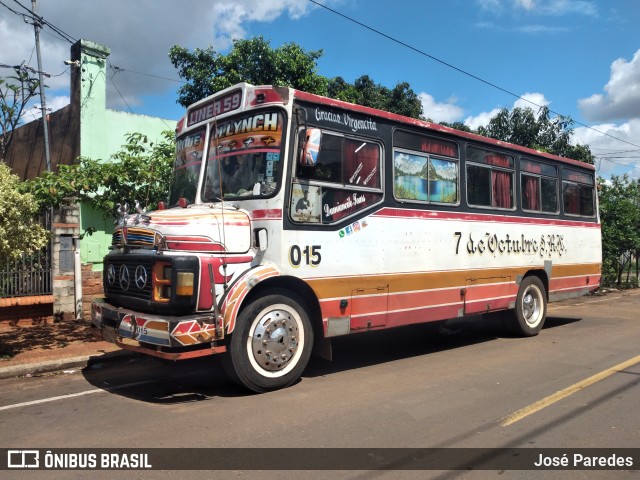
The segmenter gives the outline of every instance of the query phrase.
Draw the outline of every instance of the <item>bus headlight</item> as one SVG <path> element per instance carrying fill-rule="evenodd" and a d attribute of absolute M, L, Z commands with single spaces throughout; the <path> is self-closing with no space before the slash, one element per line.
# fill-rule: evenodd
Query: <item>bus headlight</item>
<path fill-rule="evenodd" d="M 190 272 L 177 272 L 177 283 L 175 293 L 179 296 L 192 296 L 194 291 L 194 273 Z"/>

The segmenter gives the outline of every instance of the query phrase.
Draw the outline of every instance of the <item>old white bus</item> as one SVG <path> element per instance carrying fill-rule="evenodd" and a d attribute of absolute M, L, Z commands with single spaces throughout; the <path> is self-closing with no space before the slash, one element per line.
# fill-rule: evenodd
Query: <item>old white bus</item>
<path fill-rule="evenodd" d="M 226 370 L 235 381 L 257 393 L 289 386 L 301 376 L 315 344 L 326 352 L 333 336 L 503 311 L 513 333 L 532 337 L 543 328 L 548 302 L 588 294 L 599 287 L 601 274 L 601 240 L 594 167 L 590 165 L 422 121 L 282 87 L 239 84 L 192 105 L 178 125 L 175 171 L 168 205 L 151 212 L 123 212 L 109 254 L 105 257 L 104 298 L 93 302 L 92 321 L 104 337 L 125 348 L 172 360 L 221 353 Z"/>

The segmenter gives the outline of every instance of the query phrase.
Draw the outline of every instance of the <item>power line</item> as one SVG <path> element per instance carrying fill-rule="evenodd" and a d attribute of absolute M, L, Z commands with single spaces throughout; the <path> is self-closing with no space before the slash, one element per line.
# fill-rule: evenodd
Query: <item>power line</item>
<path fill-rule="evenodd" d="M 114 78 L 119 71 L 127 71 L 119 67 L 112 65 L 108 59 L 107 61 L 108 65 L 114 73 L 109 78 L 120 97 L 131 113 L 134 114 L 132 109 L 127 102 L 115 83 Z M 166 125 L 168 129 L 172 130 L 172 127 L 167 124 L 164 119 L 159 119 Z M 132 73 L 138 73 L 137 71 Z M 155 76 L 153 75 L 147 75 L 150 76 Z M 145 75 L 144 73 L 140 75 Z M 158 77 L 161 78 L 163 77 Z"/>
<path fill-rule="evenodd" d="M 115 89 L 124 103 L 127 107 L 131 113 L 134 113 L 132 109 L 120 91 L 116 84 L 114 80 L 115 75 L 117 71 L 110 62 L 108 62 L 109 66 L 113 71 L 114 73 L 110 78 L 111 81 Z"/>
<path fill-rule="evenodd" d="M 308 1 L 333 13 L 345 19 L 398 44 L 467 76 L 516 98 L 527 102 L 539 108 L 543 107 L 530 100 L 525 98 L 491 82 L 436 57 L 407 43 L 344 14 L 338 11 L 320 3 L 315 0 L 308 0 Z M 616 140 L 630 145 L 636 147 L 640 147 L 640 145 L 635 144 L 602 131 L 578 121 L 572 119 L 572 122 L 576 124 Z M 568 117 L 550 109 L 549 112 L 561 117 Z"/>
<path fill-rule="evenodd" d="M 112 65 L 112 67 L 115 71 L 120 72 L 124 72 L 136 74 L 149 77 L 180 83 L 186 84 L 187 82 L 184 81 L 179 79 L 174 79 L 157 75 L 140 72 L 127 69 Z"/>
<path fill-rule="evenodd" d="M 52 29 L 56 33 L 64 40 L 68 41 L 69 43 L 73 44 L 78 40 L 73 37 L 51 23 L 42 17 L 38 15 L 30 9 L 21 4 L 18 0 L 13 0 L 14 4 L 15 3 L 28 13 L 26 14 L 19 14 L 31 19 L 33 22 L 37 22 L 41 26 L 45 25 Z M 12 10 L 14 13 L 18 13 Z M 2 4 L 6 7 L 4 3 Z"/>

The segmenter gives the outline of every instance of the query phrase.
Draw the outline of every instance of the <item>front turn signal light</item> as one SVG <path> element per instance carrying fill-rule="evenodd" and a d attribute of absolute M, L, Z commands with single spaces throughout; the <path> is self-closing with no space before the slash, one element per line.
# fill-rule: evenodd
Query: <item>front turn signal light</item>
<path fill-rule="evenodd" d="M 194 273 L 190 272 L 177 272 L 177 278 L 176 295 L 181 296 L 189 296 L 193 295 L 194 287 Z"/>

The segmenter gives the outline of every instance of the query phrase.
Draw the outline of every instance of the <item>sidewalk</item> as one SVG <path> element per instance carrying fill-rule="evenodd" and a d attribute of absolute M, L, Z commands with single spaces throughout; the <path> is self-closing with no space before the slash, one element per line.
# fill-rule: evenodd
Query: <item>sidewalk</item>
<path fill-rule="evenodd" d="M 120 349 L 113 344 L 99 340 L 93 335 L 88 321 L 77 321 L 73 320 L 50 324 L 41 324 L 26 326 L 17 326 L 4 323 L 0 323 L 0 379 L 21 376 L 38 374 L 73 368 L 82 368 L 92 362 L 103 360 L 111 360 L 131 353 Z"/>

